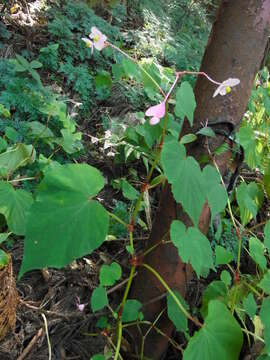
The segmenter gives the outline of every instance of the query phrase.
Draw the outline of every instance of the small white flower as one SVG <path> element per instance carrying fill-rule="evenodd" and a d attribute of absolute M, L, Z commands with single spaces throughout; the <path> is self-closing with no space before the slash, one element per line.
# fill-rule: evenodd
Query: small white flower
<path fill-rule="evenodd" d="M 80 312 L 83 312 L 85 308 L 85 305 L 87 304 L 82 304 L 80 303 L 80 299 L 77 295 L 76 297 L 75 304 L 77 308 Z"/>
<path fill-rule="evenodd" d="M 231 91 L 231 87 L 233 87 L 239 84 L 240 82 L 241 81 L 237 78 L 229 78 L 221 83 L 215 91 L 213 95 L 213 97 L 215 97 L 219 94 L 223 96 L 227 94 Z"/>
<path fill-rule="evenodd" d="M 90 36 L 89 34 L 90 39 L 85 37 L 81 39 L 87 44 L 85 45 L 89 48 L 91 48 L 91 52 L 93 53 L 93 49 L 95 48 L 100 51 L 106 46 L 106 44 L 107 36 L 105 35 L 95 27 L 93 27 L 92 26 Z"/>
<path fill-rule="evenodd" d="M 91 32 L 89 36 L 92 40 L 96 49 L 100 51 L 105 47 L 105 43 L 107 39 L 107 36 L 105 35 L 94 26 L 94 27 L 91 28 Z"/>

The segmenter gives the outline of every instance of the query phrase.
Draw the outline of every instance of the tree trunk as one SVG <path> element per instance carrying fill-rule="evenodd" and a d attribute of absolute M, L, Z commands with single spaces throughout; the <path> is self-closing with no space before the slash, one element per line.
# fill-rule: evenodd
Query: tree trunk
<path fill-rule="evenodd" d="M 270 24 L 270 0 L 223 0 L 218 10 L 217 14 L 203 59 L 201 69 L 216 80 L 221 82 L 231 77 L 240 79 L 241 83 L 227 96 L 212 98 L 215 86 L 203 77 L 198 78 L 195 88 L 195 93 L 197 104 L 192 132 L 201 127 L 201 122 L 212 121 L 212 120 L 230 122 L 238 126 L 245 111 L 253 84 L 254 78 L 262 61 L 269 34 Z M 143 260 L 158 271 L 172 289 L 176 289 L 185 297 L 187 284 L 194 276 L 191 267 L 184 264 L 179 257 L 177 249 L 171 244 L 164 244 L 157 247 Z M 152 274 L 140 267 L 139 272 L 135 279 L 130 297 L 137 299 L 146 305 L 143 308 L 144 318 L 153 322 L 166 305 L 164 294 L 165 290 Z M 151 247 L 165 238 L 169 239 L 169 231 L 171 222 L 175 219 L 179 219 L 187 226 L 191 225 L 189 218 L 175 202 L 171 193 L 170 187 L 167 183 L 163 190 L 159 207 L 149 240 L 148 246 Z M 144 355 L 152 359 L 161 359 L 165 354 L 168 344 L 166 337 L 159 335 L 152 329 L 146 339 L 144 350 Z M 206 151 L 202 141 L 187 147 L 187 152 L 198 160 Z M 201 215 L 199 226 L 203 233 L 207 232 L 210 219 L 210 211 L 206 202 Z M 164 314 L 156 325 L 168 336 L 172 335 L 173 325 Z M 229 151 L 219 158 L 218 163 L 221 173 L 225 175 L 230 156 Z M 141 335 L 135 327 L 131 332 L 138 349 L 140 349 Z M 211 149 L 215 149 L 225 140 L 220 136 L 213 140 L 209 140 Z M 181 135 L 191 132 L 188 122 L 186 120 Z"/>

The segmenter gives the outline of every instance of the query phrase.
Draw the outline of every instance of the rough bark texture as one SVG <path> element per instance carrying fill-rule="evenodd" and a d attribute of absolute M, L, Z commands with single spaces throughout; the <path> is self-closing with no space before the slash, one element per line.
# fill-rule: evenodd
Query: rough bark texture
<path fill-rule="evenodd" d="M 231 121 L 237 128 L 245 111 L 255 77 L 263 57 L 269 34 L 270 8 L 270 0 L 223 0 L 217 14 L 203 59 L 201 69 L 207 73 L 216 80 L 221 82 L 231 77 L 238 77 L 242 81 L 228 96 L 212 98 L 215 86 L 201 76 L 196 83 L 195 92 L 197 106 L 195 114 L 194 127 L 199 128 L 201 122 L 216 120 Z M 172 244 L 160 245 L 146 257 L 145 261 L 159 272 L 172 289 L 177 289 L 184 297 L 187 283 L 193 276 L 192 269 L 184 264 L 179 257 L 176 249 Z M 154 321 L 158 315 L 166 305 L 165 298 L 159 299 L 165 291 L 161 284 L 146 270 L 139 268 L 139 273 L 135 280 L 130 297 L 135 298 L 146 304 L 143 309 L 145 319 Z M 164 189 L 148 245 L 150 247 L 169 237 L 168 233 L 172 220 L 178 218 L 188 226 L 190 225 L 190 220 L 180 207 L 176 205 L 171 193 L 168 183 Z M 159 336 L 155 331 L 151 331 L 146 340 L 144 354 L 151 359 L 161 359 L 165 354 L 168 343 L 166 337 Z M 207 233 L 210 217 L 210 211 L 206 203 L 200 217 L 200 228 L 203 233 Z M 196 146 L 192 145 L 187 149 L 189 154 L 198 159 L 206 152 L 204 144 L 196 142 Z M 157 325 L 164 333 L 170 336 L 174 327 L 165 314 Z M 218 160 L 221 172 L 225 174 L 230 154 L 226 153 Z M 139 349 L 141 335 L 135 328 L 131 333 Z M 219 137 L 210 144 L 213 149 L 224 141 L 223 137 Z M 191 131 L 186 121 L 183 128 L 183 134 Z"/>

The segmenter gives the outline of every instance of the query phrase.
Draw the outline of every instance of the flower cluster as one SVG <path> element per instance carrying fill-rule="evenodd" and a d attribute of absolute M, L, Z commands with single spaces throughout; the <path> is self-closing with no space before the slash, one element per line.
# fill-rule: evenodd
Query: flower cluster
<path fill-rule="evenodd" d="M 145 115 L 151 117 L 150 121 L 148 122 L 152 125 L 155 125 L 159 123 L 161 119 L 165 116 L 166 108 L 166 101 L 168 100 L 169 96 L 167 95 L 164 100 L 160 103 L 149 108 L 145 113 Z M 214 83 L 219 85 L 215 91 L 212 97 L 216 97 L 219 93 L 219 95 L 223 96 L 227 94 L 231 91 L 231 88 L 239 84 L 240 80 L 236 78 L 230 78 L 220 83 L 214 82 Z M 170 94 L 172 90 L 171 88 L 168 94 Z"/>
<path fill-rule="evenodd" d="M 185 71 L 181 73 L 176 73 L 176 78 L 174 83 L 168 93 L 164 98 L 162 102 L 147 109 L 145 113 L 146 116 L 151 117 L 149 121 L 150 125 L 155 125 L 159 123 L 161 119 L 165 116 L 166 110 L 166 103 L 169 99 L 170 95 L 177 83 L 180 74 L 184 74 L 203 75 L 207 77 L 207 79 L 218 86 L 213 95 L 214 98 L 218 95 L 223 96 L 227 94 L 231 91 L 231 88 L 239 84 L 240 80 L 237 78 L 230 78 L 220 83 L 210 78 L 210 76 L 203 72 L 191 72 Z M 94 49 L 95 48 L 100 51 L 106 46 L 110 45 L 107 41 L 107 36 L 103 34 L 100 30 L 93 26 L 90 33 L 89 38 L 81 38 L 86 44 L 87 47 L 91 48 L 92 54 Z M 116 47 L 111 44 L 115 49 Z"/>

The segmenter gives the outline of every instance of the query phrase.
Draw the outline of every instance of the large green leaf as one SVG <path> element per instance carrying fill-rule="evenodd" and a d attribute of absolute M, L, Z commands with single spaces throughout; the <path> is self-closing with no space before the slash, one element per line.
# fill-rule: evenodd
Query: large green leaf
<path fill-rule="evenodd" d="M 196 107 L 196 103 L 194 94 L 193 90 L 191 86 L 188 82 L 183 82 L 178 90 L 177 89 L 176 95 L 176 99 L 175 114 L 183 120 L 186 116 L 187 117 L 191 126 L 193 125 L 193 120 L 194 112 Z"/>
<path fill-rule="evenodd" d="M 197 360 L 198 358 L 201 360 L 238 360 L 243 340 L 243 336 L 239 325 L 225 305 L 217 300 L 214 300 L 209 303 L 208 314 L 205 320 L 203 327 L 191 338 L 185 351 L 184 350 L 183 360 Z"/>
<path fill-rule="evenodd" d="M 207 273 L 208 273 L 209 269 L 214 268 L 213 261 L 213 256 L 210 244 L 208 240 L 198 229 L 194 227 L 190 227 L 186 229 L 184 224 L 178 220 L 174 220 L 171 225 L 170 232 L 171 239 L 174 244 L 178 249 L 179 255 L 184 262 L 186 263 L 190 262 L 196 273 L 198 277 Z"/>
<path fill-rule="evenodd" d="M 185 157 L 185 150 L 183 145 L 179 144 L 177 140 L 174 139 L 165 143 L 162 150 L 161 159 L 165 174 L 168 180 L 172 185 L 172 190 L 175 200 L 181 203 L 184 209 L 191 218 L 195 226 L 197 226 L 203 205 L 206 199 L 204 180 L 199 165 L 193 157 Z"/>
<path fill-rule="evenodd" d="M 175 199 L 182 204 L 185 210 L 189 215 L 192 219 L 195 225 L 197 225 L 205 199 L 205 195 L 203 187 L 202 176 L 199 164 L 193 157 L 188 157 L 179 164 L 182 172 L 181 177 L 181 182 L 175 183 L 174 181 L 172 189 Z M 178 166 L 176 162 L 175 167 Z"/>
<path fill-rule="evenodd" d="M 212 166 L 208 165 L 201 171 L 199 164 L 193 157 L 186 157 L 184 146 L 175 139 L 170 139 L 164 143 L 161 155 L 161 162 L 166 176 L 170 184 L 172 184 L 172 190 L 175 200 L 181 204 L 192 220 L 194 225 L 197 226 L 203 206 L 207 199 L 211 210 L 212 218 L 218 213 L 224 210 L 227 202 L 227 195 L 225 189 L 220 183 L 220 177 L 216 170 Z"/>
<path fill-rule="evenodd" d="M 12 185 L 7 182 L 0 181 L 0 213 L 4 215 L 6 219 L 8 227 L 14 234 L 19 235 L 25 235 L 26 216 L 33 201 L 31 194 L 24 190 L 19 189 L 15 191 Z"/>
<path fill-rule="evenodd" d="M 104 185 L 104 180 L 100 172 L 96 169 L 86 164 L 69 164 L 55 167 L 48 170 L 38 189 L 36 196 L 36 200 L 31 208 L 27 223 L 24 256 L 20 276 L 28 270 L 46 267 L 50 266 L 60 268 L 66 265 L 75 259 L 90 253 L 102 244 L 105 239 L 109 223 L 109 219 L 108 214 L 101 204 L 93 199 Z"/>
<path fill-rule="evenodd" d="M 14 147 L 9 147 L 6 152 L 0 154 L 0 167 L 2 174 L 11 175 L 14 171 L 20 167 L 21 167 L 33 162 L 35 160 L 35 156 L 36 154 L 34 149 L 32 145 L 26 145 L 22 143 L 18 144 L 13 146 Z"/>

